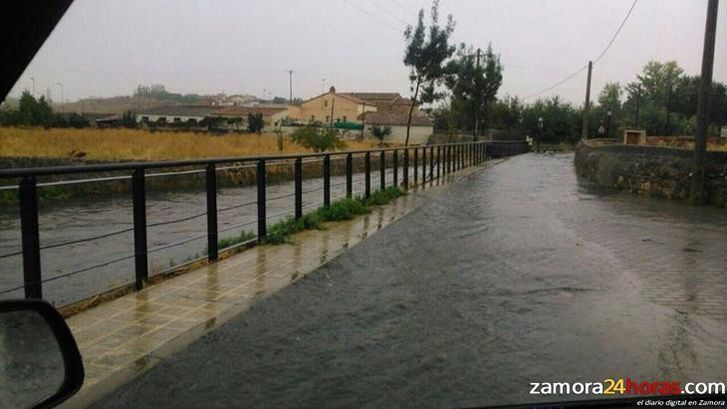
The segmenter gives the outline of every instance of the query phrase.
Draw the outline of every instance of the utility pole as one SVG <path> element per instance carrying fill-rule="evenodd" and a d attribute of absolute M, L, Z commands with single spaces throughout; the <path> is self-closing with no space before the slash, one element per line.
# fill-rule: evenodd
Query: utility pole
<path fill-rule="evenodd" d="M 263 94 L 262 99 L 265 100 L 267 92 L 267 89 L 265 88 L 263 88 Z"/>
<path fill-rule="evenodd" d="M 476 97 L 476 102 L 474 123 L 473 132 L 473 141 L 478 141 L 478 132 L 479 112 L 480 106 L 479 101 L 480 99 L 478 94 Z M 479 75 L 481 49 L 478 47 L 476 57 L 476 75 Z"/>
<path fill-rule="evenodd" d="M 585 102 L 583 111 L 582 126 L 582 139 L 587 139 L 589 131 L 589 121 L 590 99 L 591 80 L 592 74 L 592 61 L 589 61 L 588 66 L 588 71 L 586 93 Z"/>
<path fill-rule="evenodd" d="M 331 92 L 332 95 L 331 108 L 330 127 L 333 128 L 334 118 L 335 97 L 335 92 Z"/>
<path fill-rule="evenodd" d="M 366 112 L 366 103 L 367 102 L 363 101 L 362 116 L 362 123 L 361 138 L 362 142 L 364 140 L 365 132 L 365 127 L 364 123 Z"/>
<path fill-rule="evenodd" d="M 64 110 L 64 91 L 63 84 L 57 81 L 56 86 L 57 84 L 60 88 L 61 94 L 61 99 L 60 110 L 62 114 Z"/>
<path fill-rule="evenodd" d="M 705 32 L 702 65 L 700 79 L 700 87 L 698 100 L 696 133 L 694 141 L 693 177 L 691 187 L 690 202 L 695 205 L 704 204 L 705 200 L 704 188 L 705 176 L 704 159 L 706 151 L 706 141 L 708 122 L 708 109 L 709 97 L 713 73 L 714 54 L 718 8 L 718 0 L 708 0 L 707 15 L 705 27 Z"/>
<path fill-rule="evenodd" d="M 293 102 L 292 91 L 292 75 L 294 71 L 292 70 L 288 70 L 289 74 L 289 103 L 291 106 Z"/>
<path fill-rule="evenodd" d="M 641 89 L 641 84 L 638 84 L 637 87 L 636 104 L 635 123 L 635 127 L 639 129 L 639 119 L 640 109 Z"/>
<path fill-rule="evenodd" d="M 668 98 L 667 96 L 666 118 L 665 128 L 664 130 L 665 136 L 670 136 L 670 122 L 671 106 L 673 91 L 673 85 L 670 81 L 669 85 Z"/>

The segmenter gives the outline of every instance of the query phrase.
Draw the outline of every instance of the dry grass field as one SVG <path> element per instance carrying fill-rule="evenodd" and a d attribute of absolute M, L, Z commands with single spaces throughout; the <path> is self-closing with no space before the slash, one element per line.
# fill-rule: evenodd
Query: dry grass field
<path fill-rule="evenodd" d="M 0 157 L 51 157 L 58 158 L 81 157 L 91 160 L 166 160 L 270 154 L 287 154 L 311 151 L 296 144 L 285 138 L 283 151 L 278 150 L 277 137 L 273 134 L 252 135 L 248 134 L 230 134 L 218 136 L 210 134 L 187 132 L 151 132 L 144 130 L 120 129 L 56 129 L 0 127 Z M 347 149 L 363 149 L 377 147 L 376 143 L 369 141 L 346 141 Z"/>

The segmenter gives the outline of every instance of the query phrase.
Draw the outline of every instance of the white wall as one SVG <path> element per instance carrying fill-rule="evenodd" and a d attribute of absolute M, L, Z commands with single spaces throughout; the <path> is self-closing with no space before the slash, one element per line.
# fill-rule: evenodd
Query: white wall
<path fill-rule="evenodd" d="M 409 145 L 422 145 L 426 144 L 433 133 L 433 125 L 411 125 L 410 132 Z M 404 144 L 406 139 L 406 125 L 396 125 L 390 126 L 391 130 L 391 133 L 385 137 L 384 142 L 389 143 Z M 371 139 L 376 139 L 372 134 L 370 129 L 372 125 L 365 125 L 365 137 Z"/>

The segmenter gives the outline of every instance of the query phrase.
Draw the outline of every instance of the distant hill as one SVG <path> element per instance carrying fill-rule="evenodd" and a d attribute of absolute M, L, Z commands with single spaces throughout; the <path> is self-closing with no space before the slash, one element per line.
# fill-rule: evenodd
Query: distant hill
<path fill-rule="evenodd" d="M 260 101 L 256 96 L 237 94 L 233 95 L 219 94 L 214 95 L 186 94 L 169 92 L 161 85 L 143 86 L 139 85 L 132 95 L 108 97 L 92 97 L 84 98 L 74 102 L 69 102 L 62 104 L 58 101 L 54 101 L 50 104 L 55 112 L 94 114 L 121 114 L 127 111 L 138 111 L 154 107 L 165 106 L 193 105 L 212 106 L 223 106 L 244 105 Z M 17 107 L 18 98 L 7 97 L 3 105 L 9 107 Z"/>

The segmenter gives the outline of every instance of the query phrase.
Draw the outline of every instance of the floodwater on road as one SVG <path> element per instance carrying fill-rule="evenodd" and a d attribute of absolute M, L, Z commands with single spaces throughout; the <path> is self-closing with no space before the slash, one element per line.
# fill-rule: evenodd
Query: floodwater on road
<path fill-rule="evenodd" d="M 489 405 L 567 399 L 561 396 L 530 396 L 530 382 L 596 382 L 627 377 L 637 381 L 724 381 L 727 376 L 727 244 L 727 213 L 724 209 L 689 207 L 681 203 L 600 191 L 579 183 L 573 171 L 572 154 L 517 156 L 433 193 L 425 205 L 356 246 L 312 274 L 267 299 L 167 359 L 97 404 L 97 407 L 220 407 L 453 407 L 461 405 Z"/>

